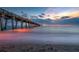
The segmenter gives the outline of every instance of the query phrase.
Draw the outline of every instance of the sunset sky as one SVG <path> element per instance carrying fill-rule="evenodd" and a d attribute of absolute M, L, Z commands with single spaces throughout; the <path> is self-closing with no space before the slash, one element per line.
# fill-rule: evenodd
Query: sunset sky
<path fill-rule="evenodd" d="M 25 14 L 27 14 L 30 18 L 30 16 L 34 16 L 40 18 L 46 19 L 47 18 L 54 20 L 62 19 L 60 18 L 64 16 L 69 16 L 70 18 L 75 17 L 79 17 L 79 7 L 24 7 L 20 8 L 22 7 L 16 8 L 18 7 L 14 8 L 10 8 L 6 7 L 8 8 L 3 8 L 5 9 L 20 15 Z"/>

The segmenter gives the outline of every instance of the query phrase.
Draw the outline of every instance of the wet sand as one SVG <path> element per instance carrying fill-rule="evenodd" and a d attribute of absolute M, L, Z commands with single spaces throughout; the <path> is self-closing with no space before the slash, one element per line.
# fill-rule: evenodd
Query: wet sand
<path fill-rule="evenodd" d="M 79 52 L 79 45 L 58 45 L 44 44 L 22 44 L 18 45 L 17 43 L 17 45 L 13 44 L 8 44 L 4 45 L 0 45 L 0 52 Z"/>

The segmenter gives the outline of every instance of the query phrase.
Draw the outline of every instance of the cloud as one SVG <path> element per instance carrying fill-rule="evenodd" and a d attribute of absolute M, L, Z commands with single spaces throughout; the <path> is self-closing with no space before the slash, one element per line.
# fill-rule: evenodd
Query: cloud
<path fill-rule="evenodd" d="M 65 7 L 55 7 L 51 8 L 48 8 L 47 11 L 46 9 L 44 13 L 47 14 L 43 16 L 46 18 L 49 18 L 53 20 L 58 20 L 62 18 L 70 18 L 79 17 L 79 8 L 73 7 L 67 7 L 69 8 Z M 51 16 L 46 16 L 49 15 Z"/>
<path fill-rule="evenodd" d="M 47 14 L 43 13 L 40 15 L 44 15 L 43 16 Z"/>
<path fill-rule="evenodd" d="M 49 18 L 53 20 L 58 20 L 68 18 L 72 18 L 79 17 L 79 11 L 73 11 L 71 12 L 67 11 L 69 12 L 64 12 L 56 14 L 52 14 L 54 15 L 50 14 Z"/>
<path fill-rule="evenodd" d="M 65 16 L 61 17 L 61 19 L 68 19 L 72 17 L 69 16 Z"/>
<path fill-rule="evenodd" d="M 45 16 L 41 15 L 37 15 L 41 18 L 43 18 Z"/>

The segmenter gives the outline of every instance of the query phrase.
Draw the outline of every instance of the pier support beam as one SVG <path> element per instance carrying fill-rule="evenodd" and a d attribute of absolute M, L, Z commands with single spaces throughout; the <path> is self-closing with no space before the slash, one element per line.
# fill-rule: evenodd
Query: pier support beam
<path fill-rule="evenodd" d="M 7 28 L 7 26 L 8 20 L 9 19 L 5 18 L 4 29 L 5 31 Z"/>
<path fill-rule="evenodd" d="M 15 28 L 17 29 L 18 22 L 19 21 L 15 20 Z"/>
<path fill-rule="evenodd" d="M 21 21 L 21 28 L 23 28 L 23 21 Z"/>
<path fill-rule="evenodd" d="M 29 24 L 27 22 L 25 27 L 28 28 L 29 28 Z"/>
<path fill-rule="evenodd" d="M 14 29 L 14 22 L 12 18 L 11 23 L 12 25 L 12 29 Z"/>
<path fill-rule="evenodd" d="M 3 26 L 2 17 L 0 17 L 0 31 L 3 31 Z"/>
<path fill-rule="evenodd" d="M 15 18 L 14 15 L 11 21 L 12 25 L 12 29 L 14 29 L 15 28 L 14 23 Z"/>

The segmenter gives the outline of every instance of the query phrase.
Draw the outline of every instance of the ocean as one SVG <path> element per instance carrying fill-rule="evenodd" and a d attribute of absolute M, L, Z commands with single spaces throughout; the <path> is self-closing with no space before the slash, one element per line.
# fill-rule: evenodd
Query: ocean
<path fill-rule="evenodd" d="M 42 44 L 75 44 L 73 45 L 77 44 L 78 46 L 79 42 L 79 27 L 77 26 L 41 26 L 43 27 L 38 27 L 30 29 L 24 29 L 26 28 L 22 29 L 9 30 L 1 32 L 0 33 L 0 44 L 4 44 L 4 42 L 7 43 L 20 43 L 18 44 L 23 43 L 27 43 Z"/>

